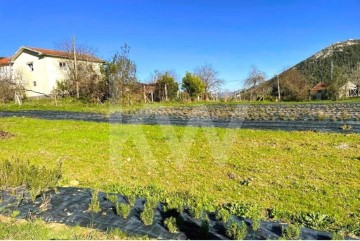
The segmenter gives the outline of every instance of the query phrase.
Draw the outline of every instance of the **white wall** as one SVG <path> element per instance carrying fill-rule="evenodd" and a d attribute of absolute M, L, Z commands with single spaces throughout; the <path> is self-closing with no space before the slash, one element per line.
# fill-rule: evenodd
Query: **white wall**
<path fill-rule="evenodd" d="M 56 81 L 63 81 L 67 77 L 68 73 L 68 65 L 73 63 L 71 61 L 56 57 L 45 56 L 38 58 L 36 54 L 29 51 L 25 50 L 15 59 L 13 66 L 14 78 L 21 81 L 25 84 L 25 88 L 33 91 L 27 91 L 26 94 L 29 97 L 42 96 L 43 94 L 50 95 L 52 90 L 56 87 Z M 100 69 L 101 63 L 92 63 L 94 69 L 99 76 L 101 74 Z M 59 64 L 61 62 L 66 62 L 66 68 L 61 68 Z M 33 71 L 29 68 L 28 64 L 32 62 L 33 64 Z M 34 82 L 36 82 L 36 86 L 34 86 Z"/>
<path fill-rule="evenodd" d="M 0 66 L 0 80 L 3 79 L 11 79 L 12 75 L 12 69 L 10 65 L 3 65 L 5 66 Z"/>

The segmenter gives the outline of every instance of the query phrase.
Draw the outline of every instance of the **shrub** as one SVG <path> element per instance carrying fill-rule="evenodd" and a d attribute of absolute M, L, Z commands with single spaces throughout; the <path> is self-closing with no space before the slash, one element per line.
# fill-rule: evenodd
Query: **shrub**
<path fill-rule="evenodd" d="M 129 216 L 131 209 L 130 205 L 128 204 L 120 203 L 116 203 L 116 211 L 117 215 L 124 217 L 122 218 L 127 218 Z"/>
<path fill-rule="evenodd" d="M 179 195 L 173 195 L 172 198 L 167 198 L 166 201 L 166 209 L 169 210 L 174 209 L 178 211 L 176 212 L 182 213 L 186 205 L 185 201 L 184 203 L 184 198 Z"/>
<path fill-rule="evenodd" d="M 246 225 L 242 220 L 240 224 L 240 225 L 236 222 L 235 221 L 231 221 L 230 225 L 227 227 L 226 232 L 227 236 L 232 239 L 241 240 L 242 240 L 246 237 L 247 233 L 247 229 Z"/>
<path fill-rule="evenodd" d="M 197 219 L 201 218 L 201 217 L 203 213 L 203 207 L 200 205 L 190 205 L 188 208 L 190 216 Z"/>
<path fill-rule="evenodd" d="M 226 223 L 229 219 L 231 215 L 229 211 L 228 210 L 224 208 L 220 208 L 217 212 L 216 214 L 216 218 L 220 221 Z"/>
<path fill-rule="evenodd" d="M 169 232 L 174 233 L 178 233 L 179 231 L 177 227 L 176 220 L 176 218 L 174 217 L 170 217 L 166 219 L 165 218 L 164 224 L 166 228 L 167 228 Z"/>
<path fill-rule="evenodd" d="M 9 79 L 0 78 L 0 102 L 6 103 L 14 100 L 15 94 L 15 93 L 20 97 L 18 98 L 23 98 L 25 91 L 24 87 L 20 84 L 17 84 L 13 82 Z"/>
<path fill-rule="evenodd" d="M 300 234 L 300 227 L 299 227 L 295 225 L 289 224 L 288 226 L 284 227 L 282 227 L 282 237 L 287 240 L 295 240 L 299 238 Z"/>
<path fill-rule="evenodd" d="M 29 190 L 31 199 L 34 200 L 40 193 L 52 188 L 56 188 L 57 183 L 61 177 L 61 161 L 59 164 L 58 168 L 48 169 L 43 166 L 38 167 L 34 165 L 29 165 L 31 164 L 27 161 L 16 160 L 12 162 L 8 161 L 0 161 L 0 188 L 14 187 L 18 187 L 24 184 Z"/>
<path fill-rule="evenodd" d="M 100 205 L 100 203 L 98 199 L 98 191 L 93 191 L 92 194 L 91 202 L 90 202 L 88 210 L 93 212 L 97 213 L 101 210 Z"/>
<path fill-rule="evenodd" d="M 145 204 L 144 210 L 143 211 L 140 216 L 141 219 L 145 225 L 151 225 L 153 223 L 154 215 L 154 211 L 152 207 L 150 206 Z"/>

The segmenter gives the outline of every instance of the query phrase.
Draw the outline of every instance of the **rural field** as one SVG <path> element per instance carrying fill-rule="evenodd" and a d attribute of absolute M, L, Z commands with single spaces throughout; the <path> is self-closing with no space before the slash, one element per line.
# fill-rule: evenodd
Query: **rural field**
<path fill-rule="evenodd" d="M 176 199 L 177 202 L 185 202 L 190 198 L 195 201 L 196 206 L 209 211 L 213 211 L 226 204 L 242 205 L 250 210 L 255 210 L 261 220 L 279 220 L 313 228 L 335 232 L 341 231 L 349 235 L 359 235 L 360 208 L 360 134 L 325 133 L 296 131 L 292 132 L 198 127 L 131 125 L 86 122 L 82 121 L 54 121 L 13 117 L 0 119 L 0 129 L 14 136 L 0 139 L 0 160 L 15 163 L 21 161 L 28 161 L 32 164 L 49 168 L 57 168 L 61 162 L 62 177 L 59 182 L 59 186 L 72 186 L 87 187 L 102 191 L 120 193 L 128 195 L 143 195 L 148 190 L 161 201 Z"/>

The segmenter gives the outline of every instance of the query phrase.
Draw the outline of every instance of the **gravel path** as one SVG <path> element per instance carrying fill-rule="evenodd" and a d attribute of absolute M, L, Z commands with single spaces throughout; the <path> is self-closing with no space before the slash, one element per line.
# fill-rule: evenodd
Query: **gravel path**
<path fill-rule="evenodd" d="M 109 116 L 94 113 L 76 112 L 52 111 L 37 111 L 0 111 L 0 117 L 26 117 L 53 120 L 71 120 L 97 122 L 103 122 L 129 124 L 169 125 L 188 126 L 204 126 L 230 128 L 258 129 L 271 130 L 300 131 L 340 132 L 341 133 L 360 133 L 360 121 L 348 120 L 340 121 L 322 120 L 324 121 L 308 120 L 301 121 L 297 120 L 292 121 L 288 120 L 249 120 L 239 117 L 231 118 L 205 117 L 195 117 L 162 115 L 144 114 L 126 114 L 116 113 Z"/>

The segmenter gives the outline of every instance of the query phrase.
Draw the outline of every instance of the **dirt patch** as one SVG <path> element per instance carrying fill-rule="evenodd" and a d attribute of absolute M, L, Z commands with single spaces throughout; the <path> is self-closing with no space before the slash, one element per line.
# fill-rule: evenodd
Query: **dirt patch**
<path fill-rule="evenodd" d="M 1 130 L 0 131 L 0 140 L 3 139 L 8 139 L 15 136 L 14 135 L 14 134 Z"/>

